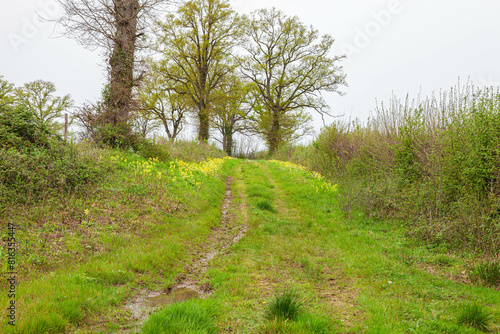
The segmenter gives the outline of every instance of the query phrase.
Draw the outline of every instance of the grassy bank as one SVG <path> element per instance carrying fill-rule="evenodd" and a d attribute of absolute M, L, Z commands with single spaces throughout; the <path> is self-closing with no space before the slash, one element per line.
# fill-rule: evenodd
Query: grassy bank
<path fill-rule="evenodd" d="M 63 188 L 59 191 L 43 192 L 40 198 L 23 203 L 11 202 L 5 205 L 0 219 L 4 241 L 8 231 L 8 223 L 15 223 L 16 253 L 16 326 L 10 326 L 5 322 L 0 323 L 0 333 L 92 332 L 110 331 L 121 327 L 131 321 L 130 314 L 117 307 L 141 289 L 166 289 L 195 254 L 196 247 L 220 219 L 220 203 L 224 193 L 224 159 L 213 158 L 198 163 L 176 160 L 161 162 L 154 158 L 146 159 L 137 154 L 115 150 L 97 149 L 84 145 L 77 148 L 87 161 L 104 166 L 102 175 L 92 184 L 83 184 L 76 190 Z M 8 275 L 6 242 L 2 254 L 2 277 Z M 7 306 L 10 299 L 6 293 L 0 296 L 0 303 Z M 2 282 L 4 291 L 9 290 L 5 278 Z"/>

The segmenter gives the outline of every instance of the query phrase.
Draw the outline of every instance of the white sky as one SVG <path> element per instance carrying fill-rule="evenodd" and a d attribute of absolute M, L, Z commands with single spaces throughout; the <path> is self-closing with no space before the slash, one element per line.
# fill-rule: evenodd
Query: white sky
<path fill-rule="evenodd" d="M 495 0 L 270 0 L 230 0 L 236 12 L 246 13 L 259 8 L 274 6 L 289 15 L 297 15 L 305 23 L 336 38 L 333 55 L 346 54 L 350 57 L 342 62 L 349 87 L 343 87 L 344 97 L 328 93 L 325 97 L 336 115 L 342 114 L 365 121 L 375 106 L 375 99 L 387 102 L 393 92 L 402 98 L 408 93 L 413 97 L 421 90 L 426 95 L 433 90 L 448 89 L 456 84 L 459 76 L 464 83 L 469 76 L 476 86 L 498 86 L 500 82 L 500 19 L 500 1 Z M 61 13 L 54 0 L 24 0 L 4 2 L 0 17 L 0 75 L 17 85 L 39 79 L 55 82 L 59 95 L 71 94 L 77 104 L 98 98 L 105 80 L 104 61 L 97 51 L 90 52 L 68 38 L 50 38 L 54 24 L 40 21 L 34 12 L 48 18 L 57 18 Z M 320 128 L 320 123 L 316 122 L 316 129 Z"/>

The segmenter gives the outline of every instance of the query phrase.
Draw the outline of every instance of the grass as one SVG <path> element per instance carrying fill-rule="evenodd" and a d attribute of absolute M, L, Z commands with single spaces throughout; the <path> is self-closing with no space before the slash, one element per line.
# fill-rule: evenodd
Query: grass
<path fill-rule="evenodd" d="M 267 211 L 272 212 L 276 212 L 276 211 L 270 202 L 271 201 L 265 200 L 259 200 L 255 205 L 258 209 Z"/>
<path fill-rule="evenodd" d="M 484 263 L 479 263 L 471 268 L 468 273 L 469 277 L 472 282 L 481 284 L 492 287 L 497 287 L 500 283 L 500 264 L 497 262 L 482 262 Z"/>
<path fill-rule="evenodd" d="M 209 262 L 209 268 L 200 281 L 209 283 L 212 291 L 208 300 L 192 300 L 157 311 L 144 326 L 143 331 L 156 332 L 165 327 L 171 332 L 215 333 L 236 332 L 244 334 L 257 333 L 478 333 L 482 330 L 457 322 L 457 308 L 471 301 L 478 305 L 488 305 L 488 330 L 498 331 L 500 297 L 494 288 L 470 284 L 463 270 L 472 257 L 439 246 L 429 247 L 410 238 L 404 223 L 396 221 L 383 221 L 355 212 L 351 220 L 345 218 L 340 207 L 336 188 L 317 175 L 288 163 L 239 161 L 235 159 L 194 164 L 182 162 L 157 162 L 114 152 L 115 173 L 106 181 L 83 196 L 51 199 L 29 208 L 8 211 L 9 218 L 19 222 L 18 240 L 29 241 L 19 249 L 22 277 L 28 284 L 20 284 L 16 304 L 22 312 L 15 329 L 0 323 L 0 333 L 46 333 L 112 333 L 130 324 L 131 318 L 123 306 L 140 289 L 160 291 L 173 285 L 185 266 L 200 256 L 199 251 L 214 227 L 219 225 L 226 176 L 232 176 L 232 201 L 228 211 L 228 219 L 234 226 L 227 229 L 230 234 L 245 224 L 247 232 L 242 239 Z M 7 294 L 0 294 L 0 305 L 8 305 Z M 259 207 L 263 203 L 273 211 Z"/>
<path fill-rule="evenodd" d="M 278 321 L 276 320 L 265 324 L 260 328 L 258 332 L 262 334 L 284 334 L 288 333 L 301 334 L 327 334 L 332 332 L 329 325 L 329 321 L 325 319 L 319 318 L 311 314 L 305 314 L 295 319 L 297 320 L 292 322 L 282 321 Z"/>
<path fill-rule="evenodd" d="M 483 307 L 479 305 L 475 304 L 466 304 L 462 309 L 458 317 L 457 321 L 459 325 L 471 327 L 479 330 L 485 332 L 490 332 L 491 318 L 491 314 Z"/>
<path fill-rule="evenodd" d="M 469 259 L 466 254 L 452 253 L 447 248 L 429 247 L 408 237 L 405 224 L 395 221 L 380 221 L 356 212 L 352 219 L 345 219 L 338 204 L 335 186 L 329 185 L 319 176 L 310 174 L 305 170 L 277 162 L 242 163 L 235 170 L 235 184 L 240 195 L 253 194 L 242 201 L 247 201 L 250 209 L 246 216 L 235 209 L 233 213 L 237 220 L 247 220 L 249 228 L 245 237 L 236 245 L 228 256 L 214 259 L 207 275 L 214 289 L 213 297 L 220 302 L 224 310 L 219 317 L 219 328 L 244 333 L 307 333 L 315 331 L 305 325 L 306 319 L 322 333 L 477 333 L 477 329 L 459 325 L 456 320 L 456 307 L 469 300 L 491 305 L 491 330 L 497 330 L 500 297 L 495 289 L 471 285 L 464 276 L 464 265 Z M 304 303 L 303 314 L 294 321 L 261 321 L 257 315 L 264 310 L 275 292 L 287 286 L 301 294 Z M 254 195 L 258 184 L 264 181 L 274 186 L 265 199 L 275 208 L 275 214 L 265 210 L 250 210 L 262 198 Z"/>
<path fill-rule="evenodd" d="M 297 291 L 291 289 L 284 291 L 280 294 L 275 295 L 273 299 L 268 303 L 267 302 L 264 314 L 264 318 L 269 321 L 279 321 L 296 320 L 299 316 L 303 308 L 303 304 Z"/>
<path fill-rule="evenodd" d="M 17 321 L 15 327 L 0 322 L 0 333 L 60 333 L 67 332 L 82 333 L 105 332 L 116 326 L 111 324 L 131 322 L 121 306 L 139 289 L 163 290 L 173 284 L 175 277 L 196 254 L 196 247 L 220 220 L 220 204 L 224 195 L 224 165 L 228 160 L 212 159 L 200 163 L 168 162 L 163 163 L 153 159 L 143 159 L 139 155 L 117 151 L 103 151 L 101 158 L 105 164 L 113 166 L 113 172 L 101 183 L 89 189 L 68 195 L 55 196 L 29 206 L 20 205 L 9 208 L 0 219 L 5 226 L 7 221 L 16 221 L 18 277 L 19 284 L 16 290 Z M 0 305 L 9 304 L 7 294 L 0 294 Z M 2 253 L 3 275 L 6 269 L 6 253 Z"/>
<path fill-rule="evenodd" d="M 145 323 L 142 329 L 142 333 L 147 334 L 214 334 L 218 333 L 215 322 L 216 310 L 217 308 L 213 301 L 209 300 L 192 299 L 181 303 L 176 303 L 171 305 L 152 314 Z"/>

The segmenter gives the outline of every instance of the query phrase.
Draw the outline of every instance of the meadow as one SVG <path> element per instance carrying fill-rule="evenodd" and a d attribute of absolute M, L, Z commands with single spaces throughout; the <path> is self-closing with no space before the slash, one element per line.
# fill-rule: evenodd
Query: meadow
<path fill-rule="evenodd" d="M 409 235 L 406 224 L 393 220 L 382 220 L 358 210 L 347 218 L 342 207 L 341 186 L 302 166 L 278 160 L 242 160 L 230 158 L 210 157 L 189 162 L 174 159 L 163 161 L 117 150 L 98 149 L 83 145 L 79 150 L 106 165 L 107 174 L 87 189 L 26 204 L 14 204 L 2 219 L 16 222 L 19 243 L 16 326 L 1 323 L 1 333 L 384 333 L 473 333 L 497 329 L 499 297 L 496 288 L 471 279 L 468 255 L 423 243 Z M 154 292 L 169 296 L 190 272 L 193 263 L 198 263 L 220 240 L 213 235 L 235 235 L 242 231 L 242 235 L 226 245 L 222 245 L 192 286 L 202 297 L 163 305 L 141 320 L 127 307 L 139 296 Z M 229 188 L 231 192 L 229 206 L 223 204 Z M 1 305 L 9 304 L 5 293 L 0 296 Z"/>

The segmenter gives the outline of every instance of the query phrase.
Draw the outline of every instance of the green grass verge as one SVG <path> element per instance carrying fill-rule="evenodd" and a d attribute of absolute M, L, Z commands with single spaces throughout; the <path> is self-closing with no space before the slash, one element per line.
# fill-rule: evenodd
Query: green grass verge
<path fill-rule="evenodd" d="M 245 196 L 248 204 L 248 232 L 228 256 L 215 259 L 207 274 L 214 289 L 213 298 L 220 301 L 226 311 L 219 316 L 220 331 L 247 333 L 309 333 L 313 329 L 298 329 L 298 321 L 270 321 L 264 316 L 266 307 L 274 294 L 286 288 L 294 288 L 304 299 L 304 314 L 311 318 L 320 319 L 320 333 L 480 333 L 479 329 L 458 324 L 457 319 L 465 302 L 472 301 L 480 305 L 491 315 L 490 330 L 498 330 L 500 296 L 496 290 L 471 284 L 463 274 L 467 259 L 458 254 L 446 253 L 440 248 L 432 248 L 414 242 L 406 236 L 405 224 L 387 221 L 375 221 L 369 217 L 358 215 L 347 221 L 339 209 L 334 186 L 328 184 L 317 175 L 276 162 L 242 162 L 238 168 L 239 190 Z M 265 200 L 276 209 L 275 213 L 260 209 L 258 203 Z M 235 212 L 237 219 L 244 219 L 242 212 Z"/>
<path fill-rule="evenodd" d="M 152 314 L 145 323 L 142 329 L 142 333 L 147 334 L 218 334 L 215 321 L 217 307 L 212 300 L 207 300 L 193 299 L 179 303 L 175 303 Z"/>
<path fill-rule="evenodd" d="M 121 305 L 139 287 L 159 289 L 169 287 L 186 263 L 190 262 L 196 248 L 220 221 L 220 202 L 224 196 L 224 178 L 231 174 L 233 192 L 229 215 L 237 224 L 247 224 L 247 234 L 236 244 L 211 261 L 203 280 L 209 282 L 213 290 L 208 301 L 195 300 L 171 306 L 154 314 L 143 329 L 153 331 L 175 323 L 182 327 L 170 327 L 172 332 L 203 333 L 480 333 L 484 330 L 498 331 L 500 296 L 495 289 L 470 283 L 465 271 L 468 259 L 457 253 L 448 253 L 437 247 L 428 247 L 407 238 L 404 223 L 377 221 L 359 214 L 346 221 L 338 205 L 336 187 L 324 181 L 321 177 L 286 163 L 226 160 L 220 169 L 218 177 L 208 173 L 210 165 L 198 168 L 168 163 L 146 167 L 143 160 L 130 156 L 143 164 L 140 168 L 123 157 L 118 163 L 118 174 L 99 190 L 114 195 L 107 202 L 98 191 L 96 200 L 75 201 L 75 212 L 81 212 L 89 207 L 89 214 L 79 214 L 88 225 L 78 231 L 93 231 L 101 250 L 89 254 L 87 259 L 64 264 L 19 284 L 17 299 L 19 308 L 18 327 L 0 325 L 1 333 L 114 332 L 129 321 Z M 300 296 L 301 308 L 296 317 L 273 317 L 265 315 L 275 296 L 291 288 Z M 105 211 L 120 223 L 104 225 L 99 214 Z M 170 175 L 160 188 L 150 175 Z M 161 203 L 162 197 L 168 207 L 145 205 L 145 200 L 152 198 Z M 475 304 L 481 312 L 464 311 L 463 305 Z M 0 299 L 2 305 L 9 303 L 5 293 Z M 61 223 L 48 226 L 57 233 Z M 152 171 L 148 175 L 138 176 L 143 170 Z M 82 239 L 78 249 L 87 243 Z M 484 323 L 484 328 L 471 324 Z M 174 204 L 178 209 L 166 210 Z"/>
<path fill-rule="evenodd" d="M 163 163 L 143 159 L 137 155 L 115 152 L 108 160 L 115 165 L 113 174 L 103 183 L 89 192 L 61 199 L 62 205 L 56 204 L 58 199 L 52 199 L 12 213 L 8 219 L 18 220 L 19 230 L 16 235 L 19 245 L 17 262 L 21 264 L 17 277 L 16 296 L 16 326 L 9 326 L 6 321 L 0 322 L 0 332 L 29 334 L 44 333 L 91 333 L 95 332 L 110 333 L 131 320 L 123 306 L 124 302 L 139 290 L 146 289 L 163 290 L 173 284 L 176 275 L 182 272 L 184 266 L 192 261 L 196 248 L 220 221 L 220 205 L 224 195 L 225 186 L 224 163 L 229 162 L 212 160 L 203 164 Z M 5 293 L 0 295 L 0 305 L 8 305 L 10 297 Z M 24 246 L 33 243 L 40 244 L 44 252 Z M 60 208 L 72 214 L 60 214 Z M 34 261 L 35 256 L 42 260 Z"/>

